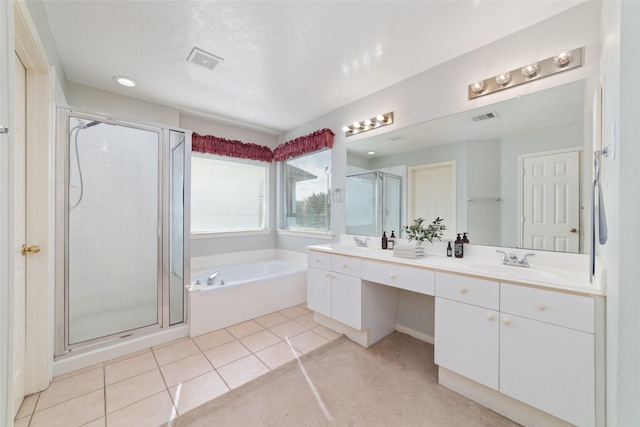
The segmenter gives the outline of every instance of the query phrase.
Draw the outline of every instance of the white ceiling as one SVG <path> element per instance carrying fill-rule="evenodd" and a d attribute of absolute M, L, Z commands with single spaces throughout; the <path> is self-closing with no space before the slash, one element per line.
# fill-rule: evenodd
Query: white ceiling
<path fill-rule="evenodd" d="M 204 114 L 214 118 L 252 125 L 274 134 L 288 130 L 393 84 L 573 7 L 582 1 L 478 0 L 416 1 L 161 1 L 43 0 L 67 79 L 74 82 L 173 107 L 188 113 Z M 212 71 L 186 61 L 194 46 L 223 58 L 224 62 Z M 126 75 L 138 81 L 140 86 L 131 89 L 120 87 L 111 79 L 116 75 Z"/>

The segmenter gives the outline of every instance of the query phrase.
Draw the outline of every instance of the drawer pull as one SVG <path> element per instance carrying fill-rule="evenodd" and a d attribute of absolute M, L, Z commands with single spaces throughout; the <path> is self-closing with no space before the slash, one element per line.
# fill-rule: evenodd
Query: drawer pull
<path fill-rule="evenodd" d="M 545 303 L 541 302 L 537 304 L 537 308 L 542 311 L 546 309 L 547 307 L 547 305 Z"/>
<path fill-rule="evenodd" d="M 333 277 L 332 276 L 330 273 L 326 273 L 326 277 L 329 278 Z"/>
<path fill-rule="evenodd" d="M 503 323 L 506 325 L 510 325 L 512 323 L 510 318 L 505 317 L 504 319 L 503 317 Z"/>
<path fill-rule="evenodd" d="M 320 263 L 320 259 L 316 258 L 315 261 L 316 263 Z"/>
<path fill-rule="evenodd" d="M 342 266 L 343 269 L 347 267 L 347 264 L 345 263 L 343 263 Z"/>
<path fill-rule="evenodd" d="M 460 293 L 465 294 L 468 290 L 467 288 L 463 286 L 463 287 L 460 288 Z"/>
<path fill-rule="evenodd" d="M 486 317 L 489 321 L 493 321 L 495 318 L 495 317 L 492 313 L 488 313 Z"/>
<path fill-rule="evenodd" d="M 395 279 L 396 277 L 396 275 L 392 273 L 389 275 L 390 279 Z"/>

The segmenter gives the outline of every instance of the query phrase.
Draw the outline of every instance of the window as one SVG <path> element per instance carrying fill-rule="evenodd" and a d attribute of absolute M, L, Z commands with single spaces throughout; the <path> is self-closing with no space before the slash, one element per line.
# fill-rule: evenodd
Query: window
<path fill-rule="evenodd" d="M 191 167 L 191 233 L 198 233 L 266 229 L 266 184 L 268 180 L 268 163 L 200 153 L 193 153 Z"/>
<path fill-rule="evenodd" d="M 297 230 L 329 231 L 331 227 L 329 198 L 330 196 L 331 150 L 323 150 L 283 161 L 283 167 L 285 194 L 285 228 Z"/>

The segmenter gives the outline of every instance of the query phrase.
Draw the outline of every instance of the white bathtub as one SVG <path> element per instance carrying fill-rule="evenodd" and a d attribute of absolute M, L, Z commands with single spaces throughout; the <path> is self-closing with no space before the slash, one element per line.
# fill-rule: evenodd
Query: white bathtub
<path fill-rule="evenodd" d="M 191 275 L 191 288 L 189 294 L 189 314 L 190 336 L 196 336 L 219 329 L 295 305 L 306 302 L 306 264 L 282 259 L 270 259 L 241 264 L 194 270 Z M 219 272 L 213 285 L 207 285 L 207 279 L 213 272 Z M 199 278 L 200 284 L 195 284 Z M 224 285 L 220 284 L 224 278 Z"/>

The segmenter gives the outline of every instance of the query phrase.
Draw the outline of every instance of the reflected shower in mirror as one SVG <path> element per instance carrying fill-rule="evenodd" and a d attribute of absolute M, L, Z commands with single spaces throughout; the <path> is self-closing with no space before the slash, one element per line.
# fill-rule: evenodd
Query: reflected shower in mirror
<path fill-rule="evenodd" d="M 468 232 L 472 244 L 571 252 L 584 252 L 584 225 L 583 206 L 588 197 L 588 191 L 583 184 L 589 180 L 584 164 L 585 146 L 584 101 L 585 81 L 577 81 L 495 104 L 356 141 L 347 144 L 347 175 L 373 171 L 388 173 L 401 177 L 401 212 L 400 229 L 414 218 L 421 217 L 428 219 L 435 214 L 444 218 L 450 234 L 444 237 L 450 239 L 457 232 Z M 351 189 L 347 180 L 347 206 L 356 199 L 359 205 L 369 207 L 371 219 L 378 215 L 373 199 L 361 200 L 365 193 Z M 363 222 L 363 212 L 354 217 L 354 210 L 347 208 L 347 234 L 381 235 L 382 228 L 376 226 L 375 233 L 358 232 L 348 225 Z M 447 214 L 440 214 L 439 207 L 447 205 Z M 435 185 L 433 176 L 438 177 L 439 183 Z M 382 225 L 388 233 L 389 226 Z"/>

